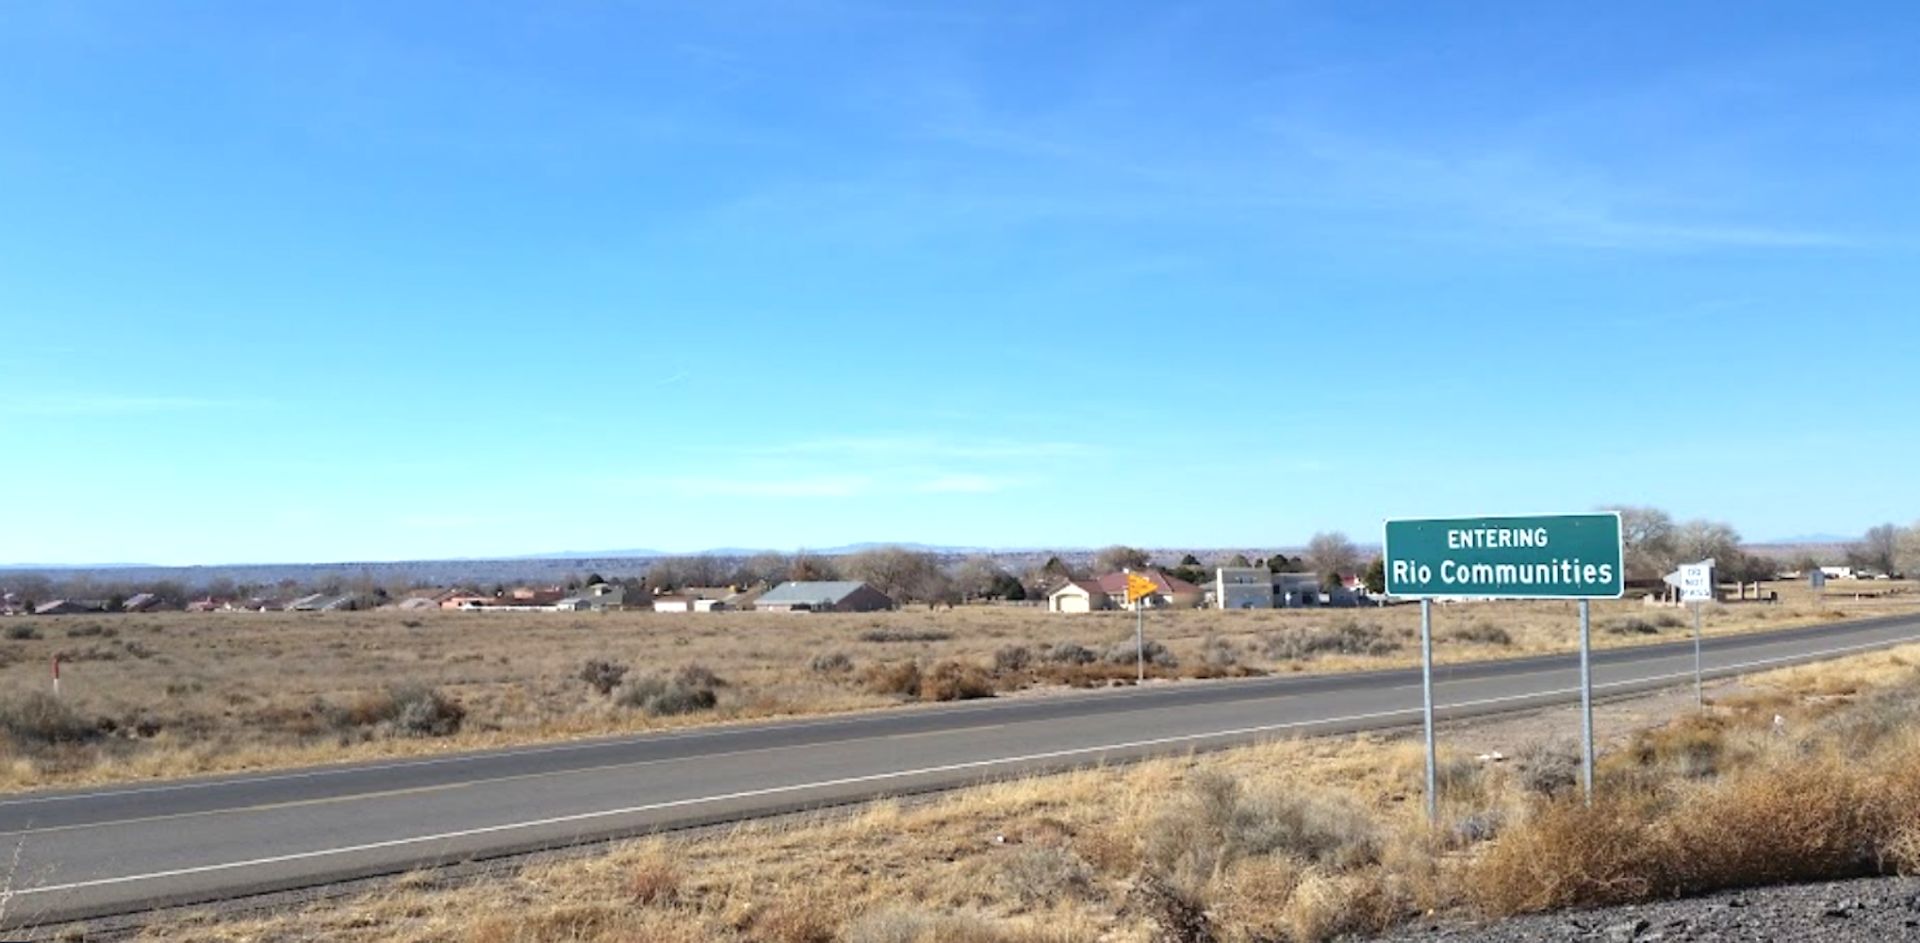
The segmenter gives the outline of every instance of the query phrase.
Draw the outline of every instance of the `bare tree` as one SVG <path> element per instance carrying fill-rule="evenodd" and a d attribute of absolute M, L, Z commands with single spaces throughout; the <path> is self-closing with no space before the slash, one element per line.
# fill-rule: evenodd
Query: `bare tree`
<path fill-rule="evenodd" d="M 1095 569 L 1099 572 L 1107 573 L 1125 569 L 1138 570 L 1147 567 L 1151 561 L 1148 553 L 1141 549 L 1122 545 L 1113 545 L 1100 550 L 1095 558 Z"/>
<path fill-rule="evenodd" d="M 763 552 L 748 557 L 735 568 L 733 581 L 742 586 L 750 586 L 762 583 L 772 584 L 780 582 L 788 578 L 793 568 L 793 560 L 784 554 L 776 552 Z"/>
<path fill-rule="evenodd" d="M 1902 570 L 1898 560 L 1899 550 L 1900 528 L 1890 523 L 1871 528 L 1864 535 L 1862 540 L 1847 547 L 1847 559 L 1854 566 L 1876 570 L 1881 573 L 1891 575 Z"/>
<path fill-rule="evenodd" d="M 1343 532 L 1321 532 L 1314 535 L 1310 540 L 1304 556 L 1312 572 L 1320 575 L 1324 581 L 1331 581 L 1343 574 L 1354 572 L 1359 567 L 1360 555 L 1358 549 Z"/>
<path fill-rule="evenodd" d="M 1911 578 L 1920 575 L 1920 521 L 1913 525 L 1900 530 L 1896 539 L 1896 547 L 1895 560 L 1899 574 Z"/>
<path fill-rule="evenodd" d="M 886 546 L 867 550 L 845 557 L 841 567 L 849 578 L 863 581 L 899 603 L 928 599 L 938 581 L 935 577 L 941 574 L 937 559 L 934 555 L 896 546 Z"/>
<path fill-rule="evenodd" d="M 1674 522 L 1667 512 L 1652 507 L 1630 506 L 1614 506 L 1606 509 L 1618 512 L 1621 518 L 1622 538 L 1627 579 L 1632 580 L 1657 580 L 1669 572 L 1677 557 Z"/>
<path fill-rule="evenodd" d="M 1003 568 L 990 556 L 975 556 L 967 559 L 956 568 L 952 579 L 953 587 L 963 599 L 992 597 L 1002 585 L 1007 576 Z"/>
<path fill-rule="evenodd" d="M 796 553 L 792 559 L 787 578 L 796 581 L 815 581 L 836 580 L 841 578 L 841 568 L 833 559 L 811 553 L 803 549 Z"/>
<path fill-rule="evenodd" d="M 1698 519 L 1687 522 L 1676 529 L 1673 534 L 1674 562 L 1692 562 L 1710 559 L 1731 564 L 1740 553 L 1741 537 L 1733 527 L 1727 523 Z"/>

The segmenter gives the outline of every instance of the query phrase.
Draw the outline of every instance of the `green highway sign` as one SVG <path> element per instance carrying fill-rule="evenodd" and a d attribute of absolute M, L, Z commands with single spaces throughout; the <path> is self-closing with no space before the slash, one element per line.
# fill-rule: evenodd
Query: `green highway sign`
<path fill-rule="evenodd" d="M 1592 599 L 1621 597 L 1625 590 L 1620 518 L 1616 512 L 1565 515 L 1488 517 L 1387 521 L 1384 531 L 1385 589 L 1388 595 L 1407 597 L 1532 598 Z"/>

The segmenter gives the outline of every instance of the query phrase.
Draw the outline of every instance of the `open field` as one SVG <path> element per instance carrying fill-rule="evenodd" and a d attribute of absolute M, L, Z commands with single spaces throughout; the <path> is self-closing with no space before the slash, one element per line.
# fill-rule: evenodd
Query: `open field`
<path fill-rule="evenodd" d="M 159 941 L 374 939 L 498 941 L 727 940 L 757 943 L 1017 943 L 1021 941 L 1309 941 L 1427 921 L 1457 922 L 1566 907 L 1671 897 L 1724 888 L 1910 870 L 1920 864 L 1920 663 L 1920 645 L 1716 684 L 1708 715 L 1694 715 L 1690 696 L 1662 696 L 1602 709 L 1601 801 L 1589 809 L 1578 801 L 1570 745 L 1544 738 L 1539 716 L 1476 721 L 1444 738 L 1442 828 L 1426 828 L 1419 803 L 1420 751 L 1414 739 L 1371 736 L 1282 743 L 969 789 L 915 805 L 880 803 L 848 818 L 746 824 L 709 837 L 622 843 L 605 855 L 508 869 L 472 884 L 438 889 L 428 874 L 409 876 L 369 894 L 262 916 L 185 915 L 148 928 L 142 938 Z M 1503 763 L 1474 758 L 1496 744 L 1509 755 Z"/>
<path fill-rule="evenodd" d="M 1130 614 L 1060 616 L 1017 606 L 852 615 L 468 613 L 181 614 L 5 620 L 0 631 L 0 789 L 181 775 L 469 748 L 718 721 L 885 707 L 911 701 L 1041 692 L 1050 687 L 1130 682 L 1133 674 Z M 1168 650 L 1151 669 L 1158 679 L 1388 667 L 1415 662 L 1418 608 L 1153 613 L 1148 636 Z M 1444 662 L 1570 650 L 1576 637 L 1572 603 L 1480 603 L 1436 606 L 1437 655 Z M 1709 608 L 1706 631 L 1720 634 L 1920 610 L 1920 592 L 1885 582 L 1861 584 L 1881 596 L 1858 598 L 1836 589 L 1820 603 L 1787 586 L 1780 605 L 1736 604 Z M 1613 601 L 1595 606 L 1596 644 L 1609 647 L 1685 636 L 1690 625 L 1679 611 Z M 49 662 L 64 654 L 62 700 L 44 698 Z"/>

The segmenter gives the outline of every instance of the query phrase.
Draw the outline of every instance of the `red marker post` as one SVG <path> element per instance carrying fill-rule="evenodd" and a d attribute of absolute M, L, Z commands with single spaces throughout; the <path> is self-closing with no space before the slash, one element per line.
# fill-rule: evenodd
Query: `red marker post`
<path fill-rule="evenodd" d="M 58 697 L 60 693 L 60 670 L 61 656 L 56 654 L 51 658 L 52 682 L 52 688 L 54 696 Z"/>

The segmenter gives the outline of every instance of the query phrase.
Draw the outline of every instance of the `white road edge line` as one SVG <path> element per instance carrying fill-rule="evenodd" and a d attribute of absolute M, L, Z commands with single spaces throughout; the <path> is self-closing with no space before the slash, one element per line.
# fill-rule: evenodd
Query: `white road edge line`
<path fill-rule="evenodd" d="M 1241 728 L 1047 752 L 774 787 L 489 826 L 423 836 L 134 875 L 15 890 L 15 897 L 75 890 L 254 867 L 505 832 L 705 804 L 988 767 L 1063 758 L 1098 753 L 1276 731 L 1298 727 L 1336 724 L 1420 713 L 1419 707 Z M 1898 643 L 1891 643 L 1883 641 L 1715 667 L 1714 672 L 1737 671 L 1787 661 L 1812 659 Z M 1579 688 L 1564 688 L 1455 703 L 1440 707 L 1455 709 L 1576 693 Z M 1691 670 L 1594 685 L 1596 690 L 1692 677 Z"/>

